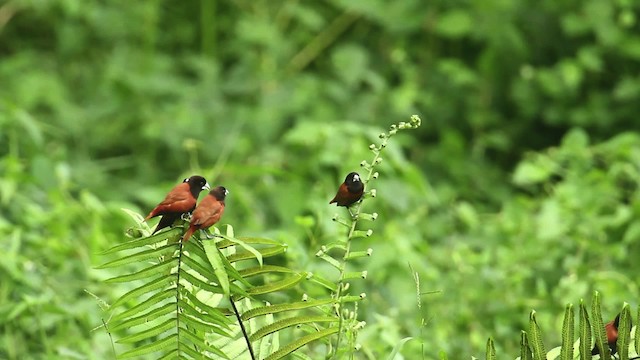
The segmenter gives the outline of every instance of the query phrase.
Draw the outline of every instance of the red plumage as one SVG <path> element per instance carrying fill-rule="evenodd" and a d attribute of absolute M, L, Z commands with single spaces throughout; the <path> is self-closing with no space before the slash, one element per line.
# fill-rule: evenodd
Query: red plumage
<path fill-rule="evenodd" d="M 186 179 L 182 183 L 177 185 L 166 195 L 165 199 L 154 208 L 147 216 L 144 220 L 146 221 L 157 216 L 163 216 L 153 233 L 155 233 L 161 229 L 172 225 L 174 221 L 178 219 L 184 214 L 193 211 L 196 206 L 197 198 L 200 192 L 205 189 L 209 189 L 209 185 L 204 177 L 198 176 L 192 176 Z"/>
<path fill-rule="evenodd" d="M 353 172 L 348 174 L 344 182 L 340 186 L 334 198 L 330 202 L 329 204 L 335 203 L 340 206 L 348 207 L 358 201 L 362 196 L 364 192 L 364 185 L 361 181 L 359 174 Z"/>
<path fill-rule="evenodd" d="M 218 186 L 210 191 L 200 202 L 193 212 L 189 227 L 185 233 L 182 240 L 184 241 L 188 241 L 196 230 L 203 229 L 207 229 L 217 223 L 220 219 L 224 212 L 225 206 L 224 200 L 229 192 L 222 186 Z"/>

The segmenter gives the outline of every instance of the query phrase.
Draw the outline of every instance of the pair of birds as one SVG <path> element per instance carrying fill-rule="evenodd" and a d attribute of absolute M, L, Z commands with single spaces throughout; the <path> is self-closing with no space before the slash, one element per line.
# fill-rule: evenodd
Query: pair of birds
<path fill-rule="evenodd" d="M 218 186 L 212 189 L 205 178 L 201 176 L 195 175 L 188 178 L 184 179 L 182 183 L 176 186 L 166 195 L 165 199 L 154 208 L 144 220 L 146 221 L 157 216 L 162 216 L 160 221 L 153 234 L 164 228 L 171 226 L 177 220 L 185 214 L 193 212 L 191 218 L 188 230 L 185 233 L 182 240 L 187 241 L 197 229 L 207 229 L 219 221 L 225 209 L 225 199 L 229 192 L 224 186 Z M 202 190 L 210 190 L 206 197 L 196 206 L 198 196 Z"/>
<path fill-rule="evenodd" d="M 197 199 L 201 191 L 211 189 L 207 181 L 203 176 L 195 175 L 185 179 L 182 183 L 174 187 L 167 195 L 164 200 L 155 207 L 144 220 L 146 221 L 157 216 L 163 216 L 153 234 L 164 228 L 169 227 L 186 213 L 192 213 L 188 229 L 181 240 L 187 242 L 196 230 L 205 230 L 217 223 L 220 219 L 225 209 L 225 199 L 229 192 L 224 186 L 218 186 L 210 190 L 206 197 L 196 206 Z M 362 198 L 364 186 L 358 173 L 353 172 L 348 175 L 340 186 L 336 195 L 330 202 L 347 208 Z"/>

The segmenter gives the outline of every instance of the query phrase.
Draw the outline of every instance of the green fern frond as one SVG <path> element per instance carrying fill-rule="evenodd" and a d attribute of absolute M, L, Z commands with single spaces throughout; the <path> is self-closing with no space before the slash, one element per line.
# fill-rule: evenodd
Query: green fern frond
<path fill-rule="evenodd" d="M 521 331 L 521 338 L 520 345 L 521 351 L 520 360 L 531 360 L 533 359 L 530 346 L 529 347 L 529 342 L 527 333 L 525 331 Z"/>
<path fill-rule="evenodd" d="M 125 265 L 144 262 L 149 261 L 156 260 L 171 253 L 176 248 L 176 244 L 170 244 L 172 243 L 164 245 L 143 251 L 130 255 L 125 256 L 120 258 L 104 264 L 97 267 L 97 269 L 103 269 L 121 267 Z"/>
<path fill-rule="evenodd" d="M 163 231 L 148 237 L 143 237 L 132 240 L 112 247 L 100 254 L 103 255 L 111 254 L 130 249 L 136 249 L 148 245 L 154 245 L 159 243 L 164 240 L 171 238 L 175 238 L 182 233 L 182 227 L 177 227 L 171 229 L 167 231 Z"/>
<path fill-rule="evenodd" d="M 635 336 L 634 343 L 634 348 L 636 353 L 640 355 L 640 307 L 639 305 L 636 317 L 636 324 L 634 338 Z"/>
<path fill-rule="evenodd" d="M 253 287 L 246 292 L 252 295 L 258 295 L 270 293 L 280 291 L 291 288 L 303 280 L 307 277 L 307 273 L 303 272 L 301 273 L 295 274 L 284 279 L 278 281 L 274 281 L 268 284 Z"/>
<path fill-rule="evenodd" d="M 270 314 L 274 314 L 286 311 L 291 311 L 317 307 L 324 305 L 328 305 L 336 300 L 330 299 L 322 299 L 320 300 L 312 300 L 293 303 L 266 306 L 254 308 L 242 314 L 242 319 L 246 321 L 247 320 L 258 316 Z"/>
<path fill-rule="evenodd" d="M 620 313 L 620 317 L 618 329 L 618 337 L 616 345 L 617 345 L 619 360 L 628 360 L 629 356 L 629 347 L 631 339 L 630 335 L 631 329 L 631 318 L 630 307 L 628 303 L 625 303 Z"/>
<path fill-rule="evenodd" d="M 149 281 L 145 284 L 134 289 L 126 293 L 119 298 L 112 304 L 112 308 L 116 308 L 128 301 L 139 297 L 146 294 L 150 294 L 157 290 L 164 289 L 176 280 L 171 276 L 162 276 L 164 277 L 155 278 Z"/>
<path fill-rule="evenodd" d="M 310 281 L 324 287 L 333 293 L 337 292 L 337 285 L 333 282 L 332 282 L 325 278 L 317 274 L 313 273 L 310 277 Z"/>
<path fill-rule="evenodd" d="M 565 313 L 563 322 L 562 333 L 562 339 L 560 359 L 563 360 L 572 360 L 573 356 L 574 330 L 574 313 L 572 304 L 568 304 L 565 309 Z"/>
<path fill-rule="evenodd" d="M 531 339 L 531 345 L 533 352 L 533 358 L 536 360 L 546 360 L 546 353 L 544 345 L 542 340 L 542 336 L 541 331 L 537 323 L 535 316 L 535 311 L 532 311 L 530 315 L 529 328 L 529 336 Z"/>
<path fill-rule="evenodd" d="M 339 321 L 336 317 L 320 316 L 316 316 L 312 317 L 304 316 L 294 316 L 296 317 L 287 318 L 274 322 L 257 330 L 256 332 L 252 333 L 249 337 L 252 342 L 256 340 L 260 339 L 267 335 L 280 330 L 290 327 L 310 323 L 335 322 Z"/>
<path fill-rule="evenodd" d="M 580 309 L 579 314 L 580 318 L 579 322 L 580 340 L 580 347 L 579 349 L 580 359 L 583 360 L 591 359 L 591 350 L 592 340 L 591 329 L 591 325 L 588 313 L 585 304 L 582 298 L 580 301 Z"/>
<path fill-rule="evenodd" d="M 150 276 L 164 273 L 168 274 L 170 269 L 177 265 L 178 260 L 179 259 L 175 258 L 168 261 L 161 262 L 134 273 L 130 274 L 123 275 L 111 278 L 105 280 L 106 283 L 121 283 L 134 281 L 141 280 Z"/>
<path fill-rule="evenodd" d="M 248 340 L 259 359 L 284 356 L 313 341 L 323 339 L 328 342 L 328 338 L 338 330 L 330 325 L 339 321 L 330 308 L 336 301 L 332 298 L 264 306 L 253 297 L 292 289 L 303 280 L 314 277 L 309 273 L 297 271 L 285 267 L 265 264 L 264 260 L 285 252 L 287 247 L 272 240 L 260 238 L 233 238 L 233 228 L 229 225 L 225 236 L 200 241 L 196 239 L 184 243 L 179 240 L 184 227 L 179 226 L 161 233 L 119 244 L 106 251 L 106 255 L 123 254 L 118 258 L 101 265 L 100 269 L 136 268 L 131 272 L 112 277 L 106 281 L 112 284 L 135 284 L 133 288 L 121 295 L 110 307 L 115 313 L 109 325 L 112 331 L 127 331 L 116 343 L 133 345 L 134 349 L 121 353 L 122 358 L 132 358 L 152 354 L 158 358 L 249 358 Z M 237 297 L 243 311 L 239 316 L 247 330 L 245 335 L 227 307 L 229 296 Z M 281 347 L 280 337 L 283 331 L 296 331 L 311 332 L 303 336 L 293 335 L 287 337 L 294 340 Z M 361 296 L 342 297 L 341 302 L 360 301 Z"/>
<path fill-rule="evenodd" d="M 265 358 L 265 360 L 275 360 L 280 359 L 290 354 L 294 351 L 312 342 L 323 338 L 327 338 L 332 335 L 338 332 L 338 327 L 330 327 L 307 335 L 302 337 L 297 340 L 282 347 L 277 351 Z"/>
<path fill-rule="evenodd" d="M 601 312 L 601 301 L 599 292 L 595 291 L 593 296 L 592 303 L 592 317 L 593 332 L 595 339 L 596 345 L 600 351 L 600 355 L 602 359 L 608 359 L 611 357 L 610 350 L 607 340 L 607 336 Z"/>
<path fill-rule="evenodd" d="M 496 354 L 494 342 L 492 338 L 489 338 L 487 342 L 486 349 L 486 359 L 489 360 L 495 360 L 497 359 Z"/>

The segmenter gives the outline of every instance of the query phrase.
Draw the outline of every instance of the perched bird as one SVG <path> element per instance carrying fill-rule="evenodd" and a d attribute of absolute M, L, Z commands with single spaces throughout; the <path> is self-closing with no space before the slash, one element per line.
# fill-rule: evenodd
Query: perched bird
<path fill-rule="evenodd" d="M 225 204 L 224 200 L 229 193 L 227 189 L 222 186 L 217 186 L 211 190 L 207 196 L 203 198 L 193 212 L 188 229 L 184 235 L 182 241 L 188 241 L 196 230 L 201 229 L 205 230 L 218 222 L 223 214 L 225 208 Z"/>
<path fill-rule="evenodd" d="M 359 200 L 362 196 L 364 191 L 364 186 L 360 178 L 359 174 L 355 172 L 350 172 L 346 177 L 344 182 L 340 186 L 335 196 L 328 204 L 336 203 L 338 207 L 341 206 L 348 207 Z"/>
<path fill-rule="evenodd" d="M 340 186 L 334 198 L 330 202 L 329 204 L 335 203 L 339 206 L 343 206 L 347 208 L 356 202 L 361 199 L 364 191 L 364 185 L 362 182 L 359 174 L 355 172 L 350 172 L 346 177 L 344 182 Z"/>
<path fill-rule="evenodd" d="M 144 220 L 145 221 L 157 216 L 162 216 L 160 221 L 153 234 L 166 227 L 170 226 L 184 214 L 193 211 L 196 206 L 197 199 L 199 194 L 202 190 L 209 190 L 210 186 L 204 177 L 195 175 L 188 178 L 184 179 L 182 183 L 176 186 L 166 195 L 165 199 L 154 208 Z"/>
<path fill-rule="evenodd" d="M 613 321 L 608 322 L 605 326 L 608 344 L 611 350 L 611 355 L 614 355 L 617 351 L 617 345 L 616 345 L 618 337 L 618 330 L 620 319 L 620 314 L 618 314 Z M 592 355 L 596 355 L 601 353 L 595 344 L 592 350 Z"/>

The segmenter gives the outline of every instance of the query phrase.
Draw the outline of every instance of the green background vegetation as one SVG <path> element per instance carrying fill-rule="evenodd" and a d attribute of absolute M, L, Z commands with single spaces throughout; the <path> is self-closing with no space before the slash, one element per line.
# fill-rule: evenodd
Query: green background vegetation
<path fill-rule="evenodd" d="M 359 314 L 369 325 L 359 334 L 364 353 L 383 356 L 404 336 L 420 336 L 420 318 L 427 319 L 420 338 L 430 360 L 443 350 L 454 360 L 483 355 L 487 338 L 493 335 L 499 356 L 516 357 L 521 329 L 527 329 L 529 311 L 534 308 L 548 348 L 559 345 L 564 304 L 602 292 L 604 317 L 613 317 L 625 300 L 637 306 L 640 242 L 640 119 L 640 4 L 630 0 L 423 1 L 335 0 L 320 2 L 284 1 L 145 1 L 22 0 L 0 2 L 0 314 L 0 358 L 111 358 L 111 345 L 104 330 L 91 331 L 107 316 L 85 289 L 110 302 L 126 289 L 101 282 L 114 274 L 92 269 L 105 260 L 98 254 L 121 240 L 131 221 L 119 208 L 148 212 L 176 182 L 195 172 L 231 190 L 223 223 L 232 223 L 238 235 L 264 235 L 288 244 L 287 266 L 313 271 L 324 265 L 313 257 L 320 245 L 343 233 L 330 219 L 337 210 L 327 204 L 345 175 L 371 156 L 366 147 L 389 125 L 419 113 L 424 123 L 420 129 L 394 137 L 381 168 L 377 199 L 366 202 L 364 211 L 380 213 L 373 236 L 357 245 L 374 248 L 374 256 L 361 264 L 370 272 L 367 280 L 351 285 L 369 295 Z M 420 311 L 409 264 L 420 274 L 421 291 L 440 291 L 423 297 Z M 421 343 L 407 342 L 402 354 L 408 359 L 419 358 Z"/>

